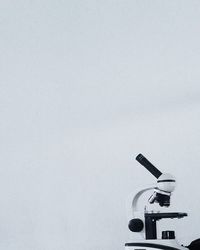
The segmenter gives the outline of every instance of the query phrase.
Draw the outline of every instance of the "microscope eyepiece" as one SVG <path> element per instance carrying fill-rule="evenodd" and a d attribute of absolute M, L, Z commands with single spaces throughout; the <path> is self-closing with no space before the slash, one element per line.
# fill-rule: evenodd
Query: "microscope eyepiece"
<path fill-rule="evenodd" d="M 162 172 L 161 172 L 148 160 L 141 154 L 138 154 L 136 158 L 137 161 L 142 165 L 153 175 L 158 179 L 162 174 Z"/>

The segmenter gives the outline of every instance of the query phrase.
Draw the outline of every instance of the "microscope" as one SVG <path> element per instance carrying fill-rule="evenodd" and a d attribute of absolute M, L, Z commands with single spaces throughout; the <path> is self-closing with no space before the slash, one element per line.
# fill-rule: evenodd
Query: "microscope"
<path fill-rule="evenodd" d="M 154 184 L 146 187 L 136 192 L 132 200 L 131 209 L 132 218 L 129 222 L 128 226 L 133 235 L 131 235 L 132 240 L 125 244 L 125 250 L 187 250 L 200 250 L 200 239 L 195 240 L 187 247 L 179 244 L 176 239 L 175 232 L 171 230 L 167 230 L 163 231 L 161 237 L 158 237 L 157 232 L 157 221 L 161 220 L 166 219 L 184 218 L 188 214 L 181 212 L 172 212 L 148 211 L 146 205 L 143 212 L 139 211 L 137 205 L 138 205 L 138 201 L 142 194 L 148 191 L 153 191 L 148 201 L 151 204 L 157 203 L 161 208 L 168 208 L 170 205 L 170 199 L 173 192 L 175 190 L 176 182 L 175 178 L 170 174 L 161 172 L 148 160 L 140 153 L 135 159 L 148 170 L 158 181 Z"/>

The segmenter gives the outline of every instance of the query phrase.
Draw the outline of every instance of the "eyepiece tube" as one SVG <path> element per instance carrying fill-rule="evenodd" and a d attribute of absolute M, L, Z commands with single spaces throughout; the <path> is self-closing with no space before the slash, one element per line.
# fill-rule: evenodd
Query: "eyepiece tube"
<path fill-rule="evenodd" d="M 141 154 L 138 154 L 136 158 L 137 161 L 142 165 L 153 175 L 158 179 L 162 174 L 162 172 L 161 172 L 150 162 Z"/>

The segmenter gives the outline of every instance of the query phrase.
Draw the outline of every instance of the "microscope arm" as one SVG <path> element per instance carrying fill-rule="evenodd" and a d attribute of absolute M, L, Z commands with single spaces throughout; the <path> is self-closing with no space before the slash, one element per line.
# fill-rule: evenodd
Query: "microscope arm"
<path fill-rule="evenodd" d="M 137 207 L 138 201 L 141 195 L 146 192 L 150 190 L 156 189 L 155 188 L 156 185 L 152 184 L 153 185 L 150 185 L 147 187 L 143 189 L 138 191 L 134 196 L 133 200 L 132 201 L 132 213 L 134 217 L 134 213 L 138 211 L 138 208 Z"/>

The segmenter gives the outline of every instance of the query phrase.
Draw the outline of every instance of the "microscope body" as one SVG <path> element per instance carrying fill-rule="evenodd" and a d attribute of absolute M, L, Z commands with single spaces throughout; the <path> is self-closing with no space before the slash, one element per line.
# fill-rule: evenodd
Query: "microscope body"
<path fill-rule="evenodd" d="M 174 212 L 169 212 L 147 211 L 146 206 L 142 212 L 137 208 L 138 201 L 141 195 L 146 192 L 153 190 L 153 193 L 148 200 L 149 204 L 158 203 L 160 207 L 170 207 L 170 199 L 171 195 L 175 188 L 175 180 L 173 176 L 169 174 L 163 174 L 148 161 L 144 156 L 140 154 L 136 158 L 139 162 L 157 178 L 157 184 L 151 185 L 136 192 L 132 200 L 131 209 L 131 219 L 128 226 L 131 232 L 131 236 L 129 242 L 125 244 L 125 250 L 151 250 L 155 249 L 160 250 L 185 250 L 190 249 L 183 246 L 178 243 L 175 237 L 175 232 L 170 230 L 162 231 L 162 236 L 157 238 L 157 221 L 164 219 L 169 219 L 182 218 L 188 215 L 186 213 Z"/>
<path fill-rule="evenodd" d="M 125 250 L 151 250 L 155 249 L 159 250 L 163 249 L 170 250 L 187 250 L 188 248 L 182 246 L 178 243 L 176 239 L 175 232 L 170 230 L 162 231 L 161 235 L 158 238 L 157 226 L 157 222 L 164 219 L 173 219 L 177 218 L 179 219 L 187 216 L 187 213 L 175 212 L 167 212 L 149 211 L 145 208 L 143 212 L 137 210 L 137 203 L 140 195 L 142 195 L 145 191 L 149 191 L 151 188 L 147 188 L 137 193 L 136 194 L 132 202 L 132 211 L 131 215 L 132 219 L 129 222 L 128 226 L 131 233 L 129 242 L 125 244 Z"/>

